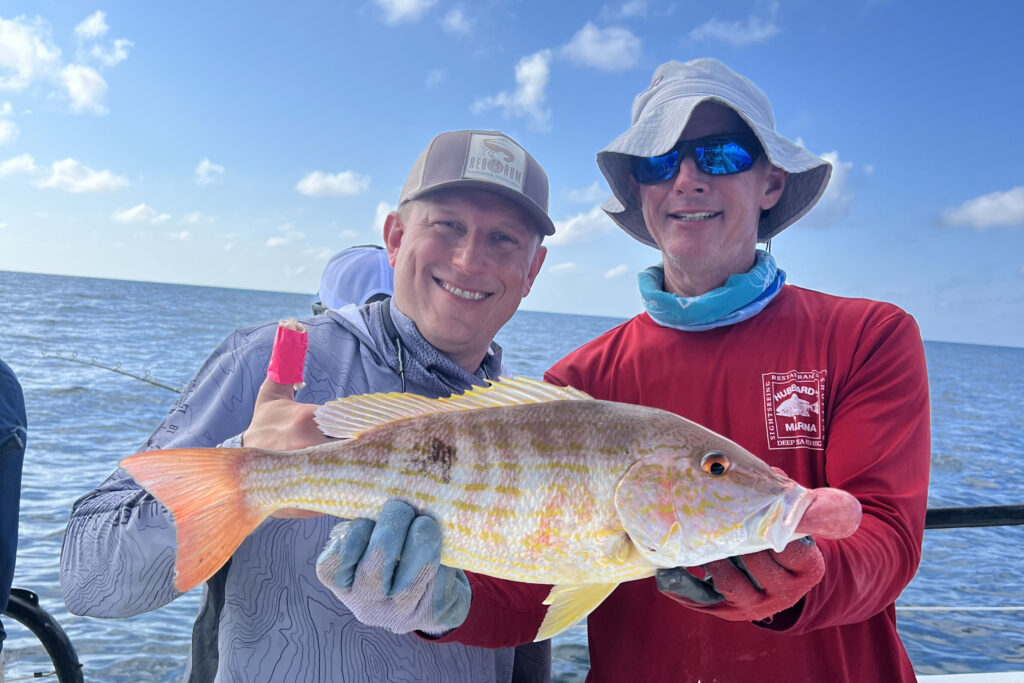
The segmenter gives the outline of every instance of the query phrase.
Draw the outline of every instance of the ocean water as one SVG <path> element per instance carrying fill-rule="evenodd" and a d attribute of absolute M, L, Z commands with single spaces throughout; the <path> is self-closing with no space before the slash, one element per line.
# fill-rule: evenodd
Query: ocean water
<path fill-rule="evenodd" d="M 104 480 L 122 456 L 136 452 L 174 400 L 173 392 L 120 374 L 53 357 L 72 353 L 180 388 L 220 340 L 235 327 L 309 313 L 313 296 L 16 273 L 0 271 L 0 356 L 16 371 L 25 391 L 29 422 L 29 444 L 24 469 L 18 557 L 14 585 L 39 593 L 41 604 L 59 621 L 76 647 L 88 681 L 167 682 L 180 680 L 198 601 L 198 590 L 155 612 L 119 621 L 70 616 L 62 603 L 58 583 L 58 556 L 69 509 L 74 499 Z M 900 629 L 918 674 L 1024 670 L 1024 567 L 1018 558 L 1024 539 L 1024 526 L 926 531 L 921 570 L 897 603 Z M 1024 469 L 1018 464 L 1024 451 L 1024 349 L 926 342 L 932 398 L 933 454 L 930 507 L 1024 503 Z M 517 373 L 538 378 L 556 359 L 621 321 L 617 319 L 520 311 L 499 335 L 509 367 Z M 5 619 L 8 680 L 46 668 L 45 656 L 27 631 Z M 586 671 L 586 630 L 579 625 L 555 638 L 555 674 L 561 683 L 582 680 Z"/>

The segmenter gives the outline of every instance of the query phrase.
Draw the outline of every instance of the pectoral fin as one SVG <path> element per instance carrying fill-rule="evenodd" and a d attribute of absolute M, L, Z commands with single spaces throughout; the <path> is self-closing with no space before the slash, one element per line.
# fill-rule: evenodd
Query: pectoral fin
<path fill-rule="evenodd" d="M 608 584 L 560 585 L 554 586 L 543 604 L 549 605 L 547 613 L 536 636 L 535 641 L 545 640 L 572 626 L 585 617 L 607 598 L 618 585 L 616 582 Z"/>

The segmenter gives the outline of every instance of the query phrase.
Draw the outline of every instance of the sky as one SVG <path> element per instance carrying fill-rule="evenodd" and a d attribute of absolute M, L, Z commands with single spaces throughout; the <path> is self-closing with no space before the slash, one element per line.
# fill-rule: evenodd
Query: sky
<path fill-rule="evenodd" d="M 839 295 L 891 301 L 913 314 L 928 340 L 1024 347 L 1024 40 L 1024 5 L 998 0 L 935 2 L 894 0 L 778 1 L 617 0 L 606 2 L 395 0 L 259 2 L 0 0 L 0 269 L 315 294 L 322 268 L 333 253 L 351 244 L 380 243 L 383 218 L 393 208 L 411 165 L 435 133 L 459 129 L 499 129 L 514 138 L 542 164 L 551 182 L 550 214 L 557 226 L 544 267 L 523 309 L 627 318 L 641 311 L 635 273 L 659 261 L 659 253 L 620 231 L 598 208 L 610 192 L 595 163 L 595 153 L 627 129 L 632 102 L 661 62 L 713 56 L 748 77 L 771 98 L 778 131 L 834 163 L 831 185 L 814 211 L 772 241 L 772 252 L 790 283 Z"/>

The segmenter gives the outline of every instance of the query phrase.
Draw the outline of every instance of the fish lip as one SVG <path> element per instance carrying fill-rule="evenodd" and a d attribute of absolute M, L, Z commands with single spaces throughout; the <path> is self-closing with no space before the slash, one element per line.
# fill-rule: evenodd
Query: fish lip
<path fill-rule="evenodd" d="M 796 529 L 802 519 L 803 515 L 813 500 L 809 490 L 798 484 L 794 484 L 791 488 L 748 516 L 744 521 L 744 527 L 747 531 L 748 541 L 753 541 L 759 544 L 767 543 L 775 552 L 781 552 L 789 542 L 805 534 L 797 534 Z"/>

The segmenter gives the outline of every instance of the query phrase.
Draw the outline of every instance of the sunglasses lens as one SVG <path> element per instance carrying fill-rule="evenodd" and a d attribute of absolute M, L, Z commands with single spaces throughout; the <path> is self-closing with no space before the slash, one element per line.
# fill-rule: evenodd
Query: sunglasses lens
<path fill-rule="evenodd" d="M 703 172 L 713 175 L 725 175 L 738 173 L 749 169 L 753 165 L 754 157 L 738 141 L 729 139 L 720 139 L 709 141 L 696 147 L 694 153 L 697 164 Z"/>
<path fill-rule="evenodd" d="M 636 180 L 641 183 L 654 183 L 669 179 L 674 176 L 678 168 L 680 157 L 679 149 L 674 149 L 663 155 L 651 157 L 633 157 L 633 174 Z"/>
<path fill-rule="evenodd" d="M 712 175 L 728 175 L 742 172 L 751 168 L 759 152 L 759 147 L 756 142 L 725 136 L 716 136 L 681 144 L 664 155 L 649 157 L 633 157 L 632 162 L 633 177 L 640 183 L 649 184 L 669 180 L 677 174 L 682 157 L 692 149 L 696 165 L 702 172 Z"/>

